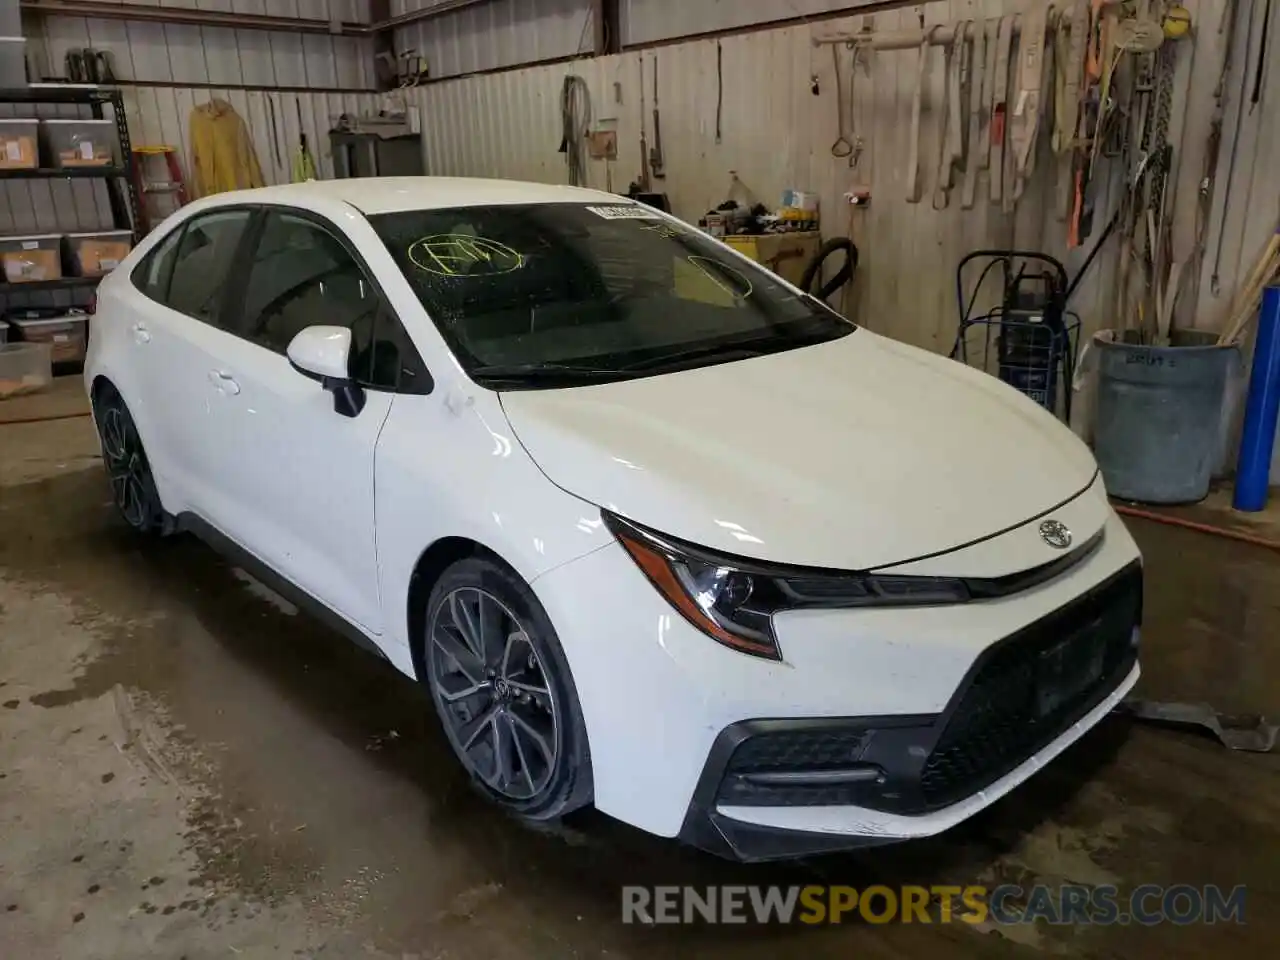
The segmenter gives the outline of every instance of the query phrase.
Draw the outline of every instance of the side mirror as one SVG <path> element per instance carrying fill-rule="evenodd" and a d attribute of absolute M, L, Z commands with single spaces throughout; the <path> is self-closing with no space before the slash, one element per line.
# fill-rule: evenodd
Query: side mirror
<path fill-rule="evenodd" d="M 318 381 L 324 389 L 334 394 L 334 411 L 346 417 L 355 417 L 364 408 L 366 398 L 363 388 L 350 377 L 351 330 L 343 327 L 317 325 L 303 329 L 293 338 L 287 349 L 287 356 L 293 368 L 304 376 Z"/>

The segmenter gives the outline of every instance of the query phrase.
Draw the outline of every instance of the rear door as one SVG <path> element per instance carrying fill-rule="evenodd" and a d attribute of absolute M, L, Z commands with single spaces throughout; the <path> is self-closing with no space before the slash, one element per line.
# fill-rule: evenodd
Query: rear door
<path fill-rule="evenodd" d="M 194 216 L 170 238 L 165 239 L 135 273 L 134 283 L 144 295 L 129 333 L 140 357 L 137 367 L 143 389 L 149 448 L 157 470 L 170 482 L 167 488 L 175 494 L 171 510 L 193 510 L 219 526 L 232 511 L 217 481 L 228 459 L 226 423 L 220 419 L 227 397 L 225 385 L 215 374 L 221 367 L 220 354 L 237 339 L 221 328 L 221 319 L 236 257 L 254 211 L 248 208 L 227 207 Z"/>

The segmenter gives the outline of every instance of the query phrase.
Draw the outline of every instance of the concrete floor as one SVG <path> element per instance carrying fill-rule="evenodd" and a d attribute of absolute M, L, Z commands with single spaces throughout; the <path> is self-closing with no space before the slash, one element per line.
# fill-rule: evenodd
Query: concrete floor
<path fill-rule="evenodd" d="M 1044 773 L 966 825 L 936 841 L 785 865 L 745 867 L 715 860 L 588 813 L 557 829 L 534 833 L 477 801 L 459 774 L 420 692 L 411 682 L 267 594 L 191 539 L 144 545 L 113 514 L 88 419 L 0 425 L 0 956 L 29 958 L 504 958 L 776 957 L 803 954 L 814 958 L 1197 957 L 1211 951 L 1258 957 L 1280 942 L 1275 865 L 1280 857 L 1280 755 L 1231 754 L 1209 739 L 1110 719 Z M 619 923 L 621 883 L 1029 883 L 1248 884 L 1248 925 L 986 929 L 856 924 L 827 929 L 639 928 Z M 1280 712 L 1280 558 L 1265 550 L 1135 521 L 1149 568 L 1143 692 L 1157 699 L 1210 701 L 1226 710 Z"/>

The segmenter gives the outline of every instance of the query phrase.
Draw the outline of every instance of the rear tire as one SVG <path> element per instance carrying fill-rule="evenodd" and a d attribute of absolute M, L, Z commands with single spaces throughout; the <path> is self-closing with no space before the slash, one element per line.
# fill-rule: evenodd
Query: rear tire
<path fill-rule="evenodd" d="M 476 557 L 458 561 L 446 570 L 432 590 L 427 605 L 423 643 L 424 677 L 450 745 L 480 791 L 510 812 L 528 820 L 545 821 L 562 816 L 588 803 L 592 795 L 590 762 L 585 725 L 566 658 L 551 623 L 533 593 L 513 572 L 490 560 Z"/>
<path fill-rule="evenodd" d="M 146 535 L 159 535 L 165 532 L 167 517 L 160 500 L 148 460 L 135 424 L 123 400 L 113 387 L 105 385 L 96 392 L 93 405 L 105 465 L 109 477 L 116 506 L 126 523 L 135 530 Z"/>

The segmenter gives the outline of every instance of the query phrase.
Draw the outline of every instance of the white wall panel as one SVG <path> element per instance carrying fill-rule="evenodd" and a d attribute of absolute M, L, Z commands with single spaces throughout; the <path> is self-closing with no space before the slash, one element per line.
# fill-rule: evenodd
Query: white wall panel
<path fill-rule="evenodd" d="M 958 188 L 948 209 L 933 210 L 930 201 L 937 157 L 944 51 L 936 46 L 929 54 L 921 134 L 921 172 L 926 188 L 923 203 L 907 204 L 906 163 L 917 58 L 914 50 L 872 52 L 867 73 L 857 76 L 852 111 L 867 146 L 856 170 L 829 152 L 838 132 L 831 46 L 814 47 L 814 36 L 861 29 L 866 17 L 858 15 L 571 62 L 430 84 L 417 90 L 428 173 L 567 182 L 560 142 L 559 93 L 564 77 L 572 72 L 587 80 L 596 118 L 614 118 L 620 139 L 617 162 L 589 161 L 590 185 L 622 192 L 640 172 L 641 64 L 644 70 L 645 124 L 651 139 L 652 79 L 655 59 L 659 70 L 663 143 L 668 176 L 654 187 L 668 193 L 677 214 L 692 221 L 726 198 L 734 170 L 744 186 L 765 203 L 775 206 L 787 186 L 818 191 L 824 230 L 828 236 L 851 232 L 862 253 L 849 313 L 872 328 L 942 353 L 950 349 L 958 322 L 954 282 L 955 265 L 970 249 L 1023 246 L 1061 256 L 1073 268 L 1088 250 L 1066 251 L 1066 226 L 1054 211 L 1055 161 L 1042 134 L 1036 174 L 1014 215 L 990 203 L 986 172 L 980 175 L 977 205 L 961 210 Z M 998 16 L 1025 6 L 1018 0 L 945 0 L 871 14 L 876 31 L 915 29 L 922 14 L 927 25 Z M 1196 181 L 1203 158 L 1204 116 L 1219 65 L 1211 54 L 1195 56 L 1187 109 L 1200 118 L 1187 123 L 1175 179 Z M 1115 324 L 1112 285 L 1116 256 L 1101 255 L 1072 305 L 1083 315 L 1086 331 Z M 1271 178 L 1258 186 L 1257 223 L 1245 229 L 1255 247 L 1274 226 L 1276 185 Z M 715 140 L 717 43 L 723 50 L 722 141 Z M 874 196 L 870 208 L 853 212 L 842 198 L 846 190 L 865 183 Z M 1177 191 L 1175 223 L 1194 215 L 1195 189 Z M 852 53 L 839 45 L 840 75 L 847 88 Z M 1280 144 L 1280 111 L 1271 110 L 1272 142 Z M 1113 207 L 1102 201 L 1094 233 L 1100 232 Z M 1180 320 L 1190 326 L 1193 298 L 1183 297 Z M 1201 22 L 1200 33 L 1216 33 L 1216 20 Z M 1179 57 L 1183 68 L 1193 65 L 1189 47 Z M 820 95 L 810 93 L 813 76 L 819 79 Z M 615 100 L 615 83 L 621 85 L 622 103 Z"/>
<path fill-rule="evenodd" d="M 590 52 L 593 44 L 593 20 L 589 0 L 492 0 L 397 29 L 394 43 L 398 52 L 413 49 L 427 60 L 431 77 L 441 78 Z M 400 12 L 431 5 L 421 0 L 410 8 L 401 0 Z"/>

